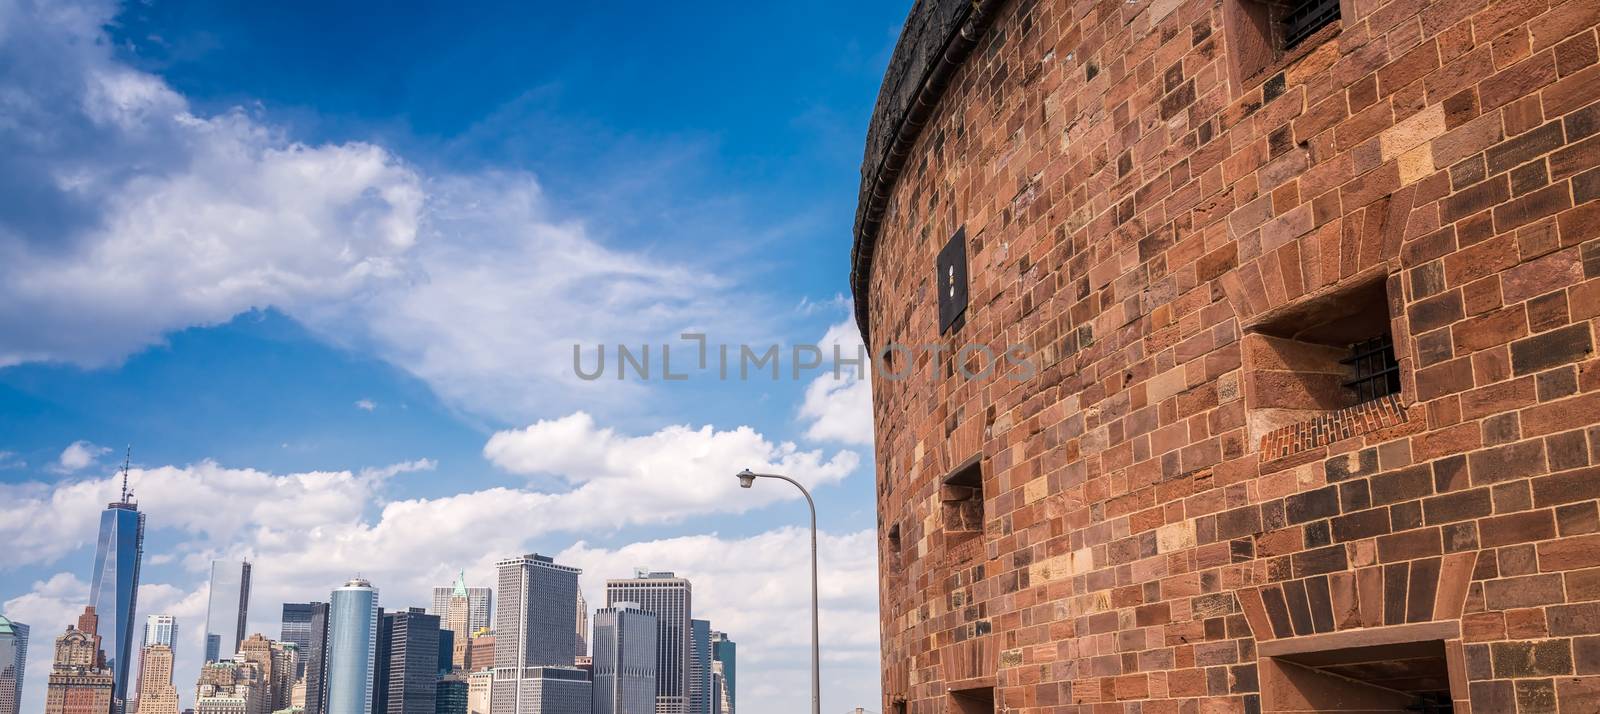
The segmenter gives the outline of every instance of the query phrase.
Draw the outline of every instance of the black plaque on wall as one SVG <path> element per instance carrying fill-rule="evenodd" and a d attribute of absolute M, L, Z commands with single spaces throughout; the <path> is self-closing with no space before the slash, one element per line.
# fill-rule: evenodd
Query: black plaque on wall
<path fill-rule="evenodd" d="M 955 232 L 938 254 L 937 264 L 938 305 L 941 334 L 949 332 L 953 325 L 959 325 L 968 303 L 968 277 L 964 226 Z"/>

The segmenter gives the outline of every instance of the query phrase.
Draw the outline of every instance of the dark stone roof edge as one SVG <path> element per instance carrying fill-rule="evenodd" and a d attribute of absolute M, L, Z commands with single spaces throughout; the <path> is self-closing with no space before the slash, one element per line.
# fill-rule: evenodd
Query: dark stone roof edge
<path fill-rule="evenodd" d="M 889 195 L 909 157 L 911 148 L 953 76 L 974 49 L 1004 0 L 916 0 L 891 58 L 868 128 L 852 245 L 850 282 L 853 293 L 855 316 L 863 338 L 870 344 L 867 290 L 875 244 Z"/>

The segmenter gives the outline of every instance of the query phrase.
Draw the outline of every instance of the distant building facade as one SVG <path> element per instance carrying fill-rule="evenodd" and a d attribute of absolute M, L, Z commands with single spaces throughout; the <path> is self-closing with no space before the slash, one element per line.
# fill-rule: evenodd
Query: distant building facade
<path fill-rule="evenodd" d="M 453 586 L 434 588 L 432 613 L 440 617 L 441 627 L 454 633 L 455 642 L 459 645 L 466 643 L 472 635 L 492 626 L 492 589 L 487 587 L 468 587 L 462 570 Z M 461 667 L 462 661 L 454 661 L 454 666 Z"/>
<path fill-rule="evenodd" d="M 294 644 L 298 651 L 296 678 L 302 692 L 302 704 L 304 714 L 325 714 L 329 607 L 327 603 L 311 602 L 307 603 L 285 603 L 282 610 L 281 641 Z"/>
<path fill-rule="evenodd" d="M 203 663 L 196 686 L 195 709 L 196 714 L 269 714 L 273 711 L 268 673 L 262 670 L 258 662 L 242 658 Z"/>
<path fill-rule="evenodd" d="M 468 714 L 469 683 L 466 677 L 458 674 L 452 674 L 440 678 L 436 684 L 434 700 L 435 704 L 434 714 Z"/>
<path fill-rule="evenodd" d="M 655 572 L 640 570 L 630 579 L 607 580 L 606 607 L 613 607 L 622 602 L 636 603 L 640 609 L 656 614 L 658 627 L 657 648 L 657 711 L 663 714 L 687 714 L 689 706 L 689 678 L 692 590 L 690 582 L 670 572 Z"/>
<path fill-rule="evenodd" d="M 483 669 L 468 673 L 466 677 L 468 682 L 468 698 L 467 702 L 468 714 L 492 714 L 493 669 Z"/>
<path fill-rule="evenodd" d="M 229 658 L 236 653 L 245 636 L 250 590 L 251 565 L 248 561 L 236 560 L 212 560 L 204 641 L 204 661 L 211 662 Z"/>
<path fill-rule="evenodd" d="M 56 638 L 53 664 L 47 683 L 45 714 L 100 714 L 111 711 L 113 704 L 114 675 L 107 666 L 95 608 L 88 605 L 74 626 L 69 626 L 64 633 Z"/>
<path fill-rule="evenodd" d="M 712 647 L 713 671 L 721 677 L 720 689 L 717 697 L 720 704 L 720 714 L 734 714 L 736 697 L 736 643 L 724 632 L 713 630 L 710 634 Z"/>
<path fill-rule="evenodd" d="M 656 680 L 658 623 L 655 614 L 640 609 L 636 603 L 620 602 L 613 606 L 597 610 L 594 616 L 593 693 L 593 714 L 654 714 L 656 707 Z"/>
<path fill-rule="evenodd" d="M 576 607 L 577 611 L 575 641 L 575 656 L 582 657 L 589 655 L 589 613 L 586 599 L 581 589 L 577 593 Z"/>
<path fill-rule="evenodd" d="M 496 674 L 492 706 L 496 714 L 507 710 L 501 697 L 509 697 L 515 705 L 517 714 L 590 714 L 592 710 L 592 685 L 588 672 L 575 666 L 524 667 L 518 679 L 512 681 L 517 689 L 509 693 Z"/>
<path fill-rule="evenodd" d="M 501 560 L 497 563 L 499 599 L 496 608 L 493 714 L 525 714 L 551 711 L 552 702 L 566 701 L 575 687 L 570 670 L 581 676 L 587 694 L 587 673 L 572 668 L 575 658 L 575 631 L 577 592 L 580 569 L 555 563 L 547 556 L 530 554 Z"/>
<path fill-rule="evenodd" d="M 20 714 L 30 629 L 28 625 L 0 616 L 0 714 Z"/>
<path fill-rule="evenodd" d="M 356 577 L 332 592 L 330 600 L 329 631 L 326 668 L 325 714 L 371 714 L 373 703 L 379 620 L 379 592 L 367 581 Z"/>
<path fill-rule="evenodd" d="M 689 701 L 689 714 L 712 714 L 712 682 L 710 624 L 708 620 L 690 619 Z"/>
<path fill-rule="evenodd" d="M 137 714 L 178 714 L 178 692 L 173 681 L 174 651 L 170 644 L 157 642 L 143 646 L 140 659 L 141 665 L 137 706 Z M 151 631 L 147 628 L 147 638 Z"/>
<path fill-rule="evenodd" d="M 439 679 L 439 616 L 425 612 L 422 608 L 411 608 L 405 611 L 390 612 L 383 614 L 380 630 L 382 656 L 378 665 L 377 675 L 381 692 L 373 710 L 379 714 L 432 714 L 435 709 L 436 690 Z"/>

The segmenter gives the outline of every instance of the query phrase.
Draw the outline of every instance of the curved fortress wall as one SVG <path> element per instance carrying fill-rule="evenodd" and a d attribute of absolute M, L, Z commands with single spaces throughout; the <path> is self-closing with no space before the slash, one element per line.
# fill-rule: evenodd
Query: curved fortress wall
<path fill-rule="evenodd" d="M 1283 14 L 1308 3 L 1247 0 L 921 1 L 913 9 L 869 131 L 852 274 L 859 323 L 878 357 L 875 383 L 884 712 L 1175 712 L 1383 711 L 1600 712 L 1600 361 L 1595 356 L 1600 298 L 1600 14 L 1592 0 L 1343 0 L 1333 23 L 1305 30 Z M 972 344 L 996 356 L 1017 345 L 1027 360 L 995 359 L 990 376 Z"/>

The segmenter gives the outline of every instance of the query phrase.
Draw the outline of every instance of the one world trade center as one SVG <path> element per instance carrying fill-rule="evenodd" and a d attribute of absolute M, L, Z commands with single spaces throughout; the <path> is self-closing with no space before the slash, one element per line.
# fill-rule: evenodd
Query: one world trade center
<path fill-rule="evenodd" d="M 126 702 L 134 642 L 135 615 L 145 518 L 138 510 L 127 487 L 127 466 L 125 462 L 120 500 L 108 504 L 101 517 L 90 596 L 90 601 L 99 617 L 98 633 L 107 647 L 107 665 L 114 677 L 111 714 L 125 714 Z"/>

